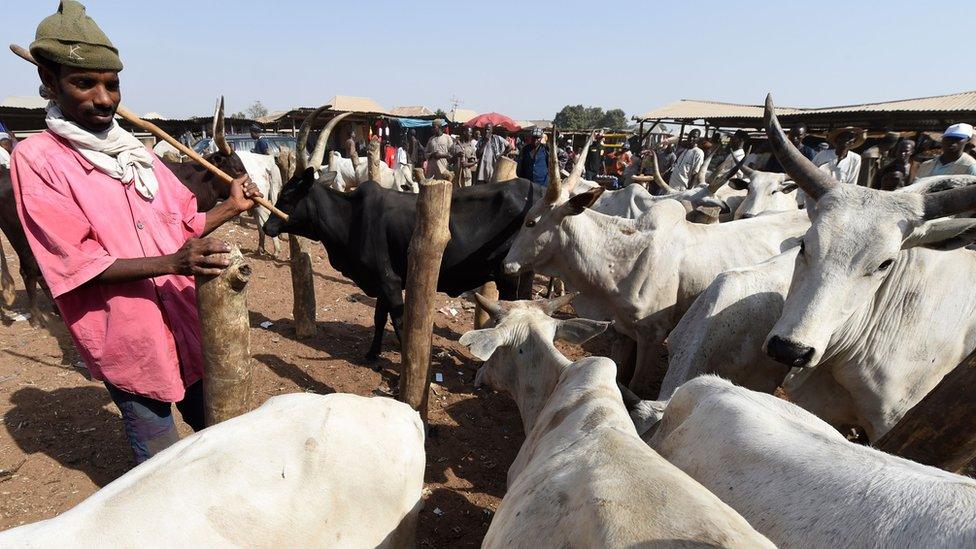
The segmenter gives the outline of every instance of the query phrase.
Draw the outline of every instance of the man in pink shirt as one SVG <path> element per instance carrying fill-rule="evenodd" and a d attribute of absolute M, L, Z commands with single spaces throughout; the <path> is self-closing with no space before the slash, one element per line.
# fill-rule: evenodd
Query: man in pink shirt
<path fill-rule="evenodd" d="M 202 237 L 251 207 L 258 190 L 246 176 L 233 181 L 229 198 L 206 213 L 198 213 L 195 196 L 146 148 L 115 122 L 114 114 L 121 100 L 118 73 L 123 68 L 115 48 L 77 1 L 63 0 L 57 13 L 42 21 L 30 49 L 40 66 L 39 74 L 52 102 L 47 115 L 48 130 L 23 141 L 11 157 L 11 173 L 19 214 L 30 244 L 57 305 L 92 376 L 104 382 L 123 417 L 126 434 L 139 463 L 178 440 L 170 405 L 176 403 L 187 423 L 196 430 L 203 428 L 202 359 L 193 274 L 218 274 L 227 262 L 211 255 L 229 251 L 227 244 Z"/>

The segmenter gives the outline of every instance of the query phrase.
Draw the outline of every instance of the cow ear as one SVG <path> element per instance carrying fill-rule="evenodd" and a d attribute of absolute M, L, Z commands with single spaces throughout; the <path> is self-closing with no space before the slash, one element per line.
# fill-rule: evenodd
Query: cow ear
<path fill-rule="evenodd" d="M 470 331 L 461 336 L 459 342 L 463 345 L 467 346 L 472 354 L 477 358 L 483 361 L 487 361 L 496 349 L 505 343 L 502 330 L 497 327 Z"/>
<path fill-rule="evenodd" d="M 780 189 L 782 193 L 787 194 L 797 190 L 798 186 L 796 182 L 791 181 L 787 181 L 782 185 Z"/>
<path fill-rule="evenodd" d="M 570 211 L 568 215 L 577 215 L 581 213 L 587 208 L 593 205 L 598 198 L 602 195 L 605 190 L 603 187 L 596 187 L 576 195 L 569 199 L 567 203 Z"/>
<path fill-rule="evenodd" d="M 922 247 L 937 250 L 951 250 L 967 246 L 976 241 L 976 219 L 970 218 L 945 218 L 927 222 L 917 227 L 902 243 L 902 250 L 914 247 Z"/>
<path fill-rule="evenodd" d="M 560 340 L 575 344 L 581 344 L 602 333 L 610 326 L 611 322 L 589 320 L 591 319 L 575 318 L 559 321 L 556 332 L 555 337 Z"/>
<path fill-rule="evenodd" d="M 748 190 L 749 182 L 741 178 L 733 178 L 728 181 L 727 185 L 737 191 Z"/>

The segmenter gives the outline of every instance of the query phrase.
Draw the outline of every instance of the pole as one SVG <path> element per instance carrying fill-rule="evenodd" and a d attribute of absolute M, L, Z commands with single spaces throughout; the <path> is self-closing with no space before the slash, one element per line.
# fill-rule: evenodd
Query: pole
<path fill-rule="evenodd" d="M 311 257 L 308 251 L 308 241 L 294 234 L 289 234 L 290 265 L 293 293 L 293 317 L 295 324 L 296 337 L 301 340 L 315 336 L 317 331 L 316 318 L 316 304 Z"/>
<path fill-rule="evenodd" d="M 452 183 L 445 180 L 421 181 L 417 205 L 416 223 L 409 247 L 405 297 L 405 308 L 402 347 L 403 366 L 399 383 L 399 399 L 417 410 L 426 423 L 430 372 L 430 364 L 433 328 L 434 304 L 440 267 L 444 252 L 450 238 L 449 225 Z"/>
<path fill-rule="evenodd" d="M 120 104 L 115 112 L 120 116 L 134 126 L 145 131 L 166 142 L 201 165 L 220 179 L 229 184 L 233 181 L 232 177 L 224 172 L 197 153 L 171 136 L 153 123 L 143 120 Z M 288 215 L 278 209 L 265 198 L 253 198 L 256 203 L 266 208 L 275 215 L 285 220 L 289 219 Z M 10 48 L 13 53 L 33 64 L 37 64 L 28 51 L 18 45 L 10 44 Z"/>
<path fill-rule="evenodd" d="M 229 254 L 218 254 L 230 259 L 231 264 L 216 276 L 196 276 L 197 299 L 204 364 L 204 380 L 205 424 L 209 426 L 248 412 L 251 406 L 250 325 L 246 299 L 246 290 L 251 271 L 239 249 L 235 246 Z"/>
<path fill-rule="evenodd" d="M 938 467 L 951 472 L 961 473 L 968 464 L 976 460 L 976 400 L 973 396 L 976 392 L 976 352 L 974 352 L 945 377 L 889 431 L 874 444 L 877 449 L 928 465 Z"/>

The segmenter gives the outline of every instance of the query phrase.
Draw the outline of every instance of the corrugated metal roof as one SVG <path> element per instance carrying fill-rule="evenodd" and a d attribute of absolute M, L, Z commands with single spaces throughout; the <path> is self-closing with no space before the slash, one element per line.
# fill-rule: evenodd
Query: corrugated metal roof
<path fill-rule="evenodd" d="M 394 116 L 407 117 L 416 117 L 431 116 L 436 113 L 425 106 L 400 106 L 393 108 L 389 113 Z"/>
<path fill-rule="evenodd" d="M 448 113 L 448 120 L 455 123 L 465 123 L 479 115 L 476 111 L 468 109 L 456 109 Z"/>
<path fill-rule="evenodd" d="M 959 93 L 911 99 L 872 103 L 816 108 L 777 107 L 777 114 L 782 115 L 801 114 L 805 115 L 835 113 L 930 112 L 976 112 L 976 90 Z M 720 119 L 762 119 L 764 110 L 762 105 L 754 105 L 695 100 L 682 100 L 639 115 L 635 118 L 640 120 L 667 119 L 677 120 Z"/>
<path fill-rule="evenodd" d="M 707 119 L 730 118 L 762 118 L 764 109 L 762 105 L 754 105 L 695 100 L 682 100 L 639 115 L 635 118 L 644 120 L 651 119 Z M 803 110 L 789 107 L 777 107 L 777 114 L 790 114 Z"/>
<path fill-rule="evenodd" d="M 804 109 L 804 113 L 862 112 L 899 112 L 938 111 L 945 112 L 968 111 L 976 111 L 976 91 L 968 91 L 960 93 L 884 102 L 820 108 L 814 109 Z"/>
<path fill-rule="evenodd" d="M 48 102 L 48 100 L 38 97 L 28 97 L 8 96 L 0 103 L 0 107 L 27 109 L 46 109 Z"/>
<path fill-rule="evenodd" d="M 387 110 L 370 98 L 362 97 L 335 95 L 326 104 L 330 106 L 333 111 L 348 112 L 374 113 L 379 114 L 389 114 Z"/>

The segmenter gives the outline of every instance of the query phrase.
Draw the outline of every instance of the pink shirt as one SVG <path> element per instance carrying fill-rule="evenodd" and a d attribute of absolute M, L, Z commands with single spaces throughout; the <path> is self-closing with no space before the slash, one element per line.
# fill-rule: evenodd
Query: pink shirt
<path fill-rule="evenodd" d="M 124 283 L 86 284 L 120 258 L 152 257 L 175 253 L 188 238 L 201 235 L 205 225 L 205 214 L 197 212 L 196 197 L 157 159 L 153 168 L 160 187 L 153 201 L 146 200 L 131 186 L 103 174 L 61 138 L 48 131 L 22 141 L 12 154 L 11 173 L 18 210 L 30 245 L 65 322 L 93 377 L 110 383 L 126 391 L 172 403 L 183 399 L 184 388 L 202 378 L 203 366 L 194 283 L 192 277 L 171 275 Z"/>

